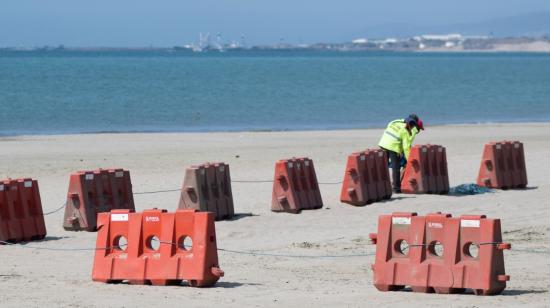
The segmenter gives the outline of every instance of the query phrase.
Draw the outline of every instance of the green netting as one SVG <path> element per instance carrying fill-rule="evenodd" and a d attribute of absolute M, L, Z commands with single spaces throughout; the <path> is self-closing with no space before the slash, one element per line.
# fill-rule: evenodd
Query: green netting
<path fill-rule="evenodd" d="M 473 183 L 469 183 L 467 184 L 461 184 L 457 186 L 450 188 L 449 193 L 449 194 L 454 195 L 472 195 L 488 193 L 492 193 L 493 191 L 494 190 L 484 187 L 483 187 Z"/>

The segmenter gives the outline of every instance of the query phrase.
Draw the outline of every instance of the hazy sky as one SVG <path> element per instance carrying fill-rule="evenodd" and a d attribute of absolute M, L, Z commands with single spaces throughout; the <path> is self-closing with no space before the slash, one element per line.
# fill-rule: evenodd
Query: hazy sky
<path fill-rule="evenodd" d="M 322 0 L 165 0 L 152 1 L 130 0 L 0 0 L 0 46 L 35 46 L 64 44 L 68 46 L 168 46 L 181 45 L 196 40 L 199 32 L 221 33 L 223 41 L 240 40 L 241 33 L 249 44 L 276 43 L 282 38 L 291 43 L 308 43 L 324 41 L 339 42 L 375 33 L 369 29 L 381 29 L 384 25 L 397 23 L 437 25 L 479 21 L 524 13 L 550 10 L 550 0 L 518 0 L 514 1 L 500 0 L 389 0 L 385 1 L 353 0 L 326 1 Z"/>

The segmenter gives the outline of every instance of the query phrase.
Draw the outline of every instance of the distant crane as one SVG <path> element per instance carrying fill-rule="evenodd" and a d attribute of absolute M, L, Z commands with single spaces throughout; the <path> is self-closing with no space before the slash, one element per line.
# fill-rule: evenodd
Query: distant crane
<path fill-rule="evenodd" d="M 199 41 L 185 46 L 195 52 L 201 52 L 209 50 L 213 50 L 217 51 L 222 52 L 226 51 L 226 47 L 228 49 L 245 48 L 246 44 L 244 35 L 241 35 L 241 39 L 240 44 L 234 41 L 228 44 L 224 44 L 222 38 L 222 34 L 218 32 L 214 41 L 212 42 L 210 33 L 205 33 L 199 32 Z"/>

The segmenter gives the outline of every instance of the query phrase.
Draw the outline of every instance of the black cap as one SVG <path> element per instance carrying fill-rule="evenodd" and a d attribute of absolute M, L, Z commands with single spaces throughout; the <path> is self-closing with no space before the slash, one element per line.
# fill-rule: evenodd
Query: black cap
<path fill-rule="evenodd" d="M 411 118 L 410 116 L 405 119 L 405 124 L 406 122 L 409 126 L 413 127 L 416 127 L 417 125 L 417 124 L 416 120 L 412 117 Z"/>
<path fill-rule="evenodd" d="M 411 114 L 407 117 L 410 118 L 414 119 L 415 122 L 418 122 L 419 121 L 419 117 L 415 114 Z"/>

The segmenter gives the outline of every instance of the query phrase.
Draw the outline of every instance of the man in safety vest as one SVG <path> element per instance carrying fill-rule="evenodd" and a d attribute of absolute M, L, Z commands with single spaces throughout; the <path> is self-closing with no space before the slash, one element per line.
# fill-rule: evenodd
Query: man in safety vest
<path fill-rule="evenodd" d="M 423 123 L 416 114 L 412 114 L 407 117 L 408 118 L 395 120 L 389 123 L 380 140 L 378 145 L 387 152 L 388 159 L 392 169 L 393 191 L 397 193 L 401 193 L 401 168 L 405 165 L 409 155 L 413 140 L 420 131 L 420 130 L 424 130 Z"/>

